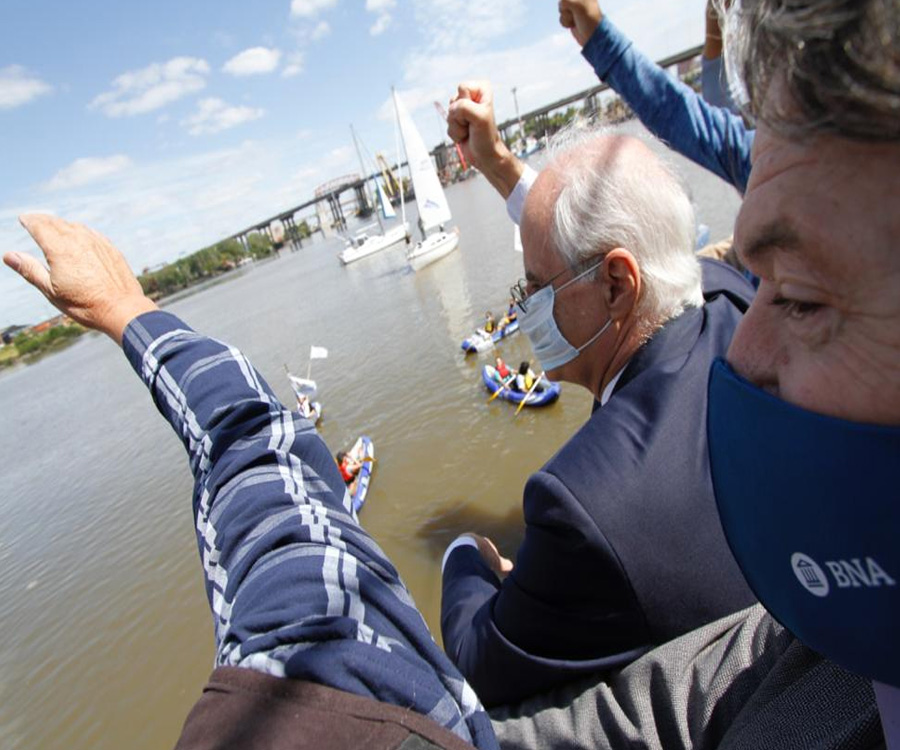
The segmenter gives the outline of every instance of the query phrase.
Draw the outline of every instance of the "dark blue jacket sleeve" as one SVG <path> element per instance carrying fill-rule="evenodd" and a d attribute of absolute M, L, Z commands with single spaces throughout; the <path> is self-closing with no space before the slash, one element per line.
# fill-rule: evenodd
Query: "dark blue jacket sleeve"
<path fill-rule="evenodd" d="M 556 476 L 540 471 L 529 479 L 524 498 L 526 534 L 511 574 L 500 584 L 473 547 L 463 547 L 451 553 L 443 576 L 442 629 L 445 649 L 487 707 L 515 702 L 587 674 L 618 667 L 640 656 L 649 646 L 649 634 L 624 573 L 615 554 L 577 500 Z"/>
<path fill-rule="evenodd" d="M 582 50 L 583 57 L 591 64 L 599 78 L 609 85 L 632 109 L 647 129 L 675 150 L 733 185 L 742 195 L 745 191 L 750 172 L 750 155 L 755 131 L 747 129 L 742 118 L 723 108 L 712 106 L 692 89 L 669 74 L 637 50 L 634 46 L 605 16 Z"/>
<path fill-rule="evenodd" d="M 442 574 L 442 598 L 441 627 L 445 650 L 454 662 L 458 662 L 460 654 L 465 650 L 473 621 L 483 607 L 488 606 L 500 588 L 500 580 L 484 561 L 477 549 L 471 546 L 463 546 L 454 550 L 448 558 Z"/>

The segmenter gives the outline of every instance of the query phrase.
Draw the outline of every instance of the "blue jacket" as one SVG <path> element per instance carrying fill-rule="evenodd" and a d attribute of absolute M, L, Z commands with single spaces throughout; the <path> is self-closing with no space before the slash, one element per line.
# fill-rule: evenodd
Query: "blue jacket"
<path fill-rule="evenodd" d="M 755 132 L 747 129 L 742 118 L 723 108 L 710 105 L 692 89 L 669 74 L 644 55 L 605 16 L 582 50 L 583 57 L 591 64 L 599 78 L 609 85 L 632 109 L 646 128 L 676 151 L 733 185 L 742 195 L 745 191 L 750 171 L 750 154 Z"/>
<path fill-rule="evenodd" d="M 720 528 L 710 479 L 706 441 L 706 384 L 712 359 L 725 354 L 735 328 L 754 291 L 734 269 L 714 261 L 703 260 L 706 304 L 669 322 L 630 359 L 611 397 L 543 468 L 528 479 L 524 494 L 525 537 L 516 558 L 513 572 L 501 583 L 471 546 L 460 547 L 449 555 L 443 576 L 442 629 L 445 648 L 487 707 L 513 702 L 590 673 L 621 667 L 655 646 L 754 602 Z"/>

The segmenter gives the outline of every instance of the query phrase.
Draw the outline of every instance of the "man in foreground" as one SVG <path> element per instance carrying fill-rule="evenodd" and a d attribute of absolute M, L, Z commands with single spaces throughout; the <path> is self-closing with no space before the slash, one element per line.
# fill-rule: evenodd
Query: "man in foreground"
<path fill-rule="evenodd" d="M 735 243 L 744 263 L 761 278 L 758 295 L 737 330 L 727 361 L 715 364 L 709 382 L 709 446 L 718 509 L 731 548 L 762 604 L 710 625 L 649 653 L 606 682 L 587 684 L 522 705 L 496 725 L 504 747 L 755 748 L 891 748 L 900 746 L 900 549 L 896 543 L 900 517 L 895 478 L 900 440 L 900 218 L 893 206 L 900 191 L 900 74 L 900 4 L 894 0 L 860 0 L 852 3 L 743 0 L 737 46 L 758 127 L 749 184 L 736 226 Z"/>
<path fill-rule="evenodd" d="M 46 256 L 49 269 L 30 256 L 7 252 L 3 261 L 40 290 L 57 307 L 79 323 L 107 334 L 120 345 L 161 411 L 185 444 L 195 480 L 193 507 L 198 542 L 215 626 L 216 667 L 202 696 L 186 720 L 178 748 L 425 748 L 497 747 L 490 725 L 474 694 L 434 642 L 391 562 L 358 524 L 344 483 L 328 449 L 310 422 L 284 408 L 241 352 L 197 333 L 146 298 L 121 254 L 102 236 L 85 227 L 48 216 L 31 215 L 21 220 Z"/>
<path fill-rule="evenodd" d="M 521 223 L 525 280 L 513 290 L 519 301 L 519 323 L 548 377 L 580 385 L 594 394 L 597 406 L 588 421 L 542 469 L 528 479 L 524 495 L 525 537 L 514 566 L 476 534 L 464 535 L 446 552 L 443 569 L 442 630 L 445 648 L 487 707 L 513 702 L 590 673 L 620 668 L 656 645 L 752 603 L 753 598 L 733 560 L 716 517 L 705 446 L 705 380 L 713 359 L 724 354 L 753 290 L 734 270 L 709 260 L 701 264 L 694 254 L 694 213 L 679 182 L 646 145 L 632 138 L 585 132 L 554 148 L 550 161 L 527 196 Z"/>

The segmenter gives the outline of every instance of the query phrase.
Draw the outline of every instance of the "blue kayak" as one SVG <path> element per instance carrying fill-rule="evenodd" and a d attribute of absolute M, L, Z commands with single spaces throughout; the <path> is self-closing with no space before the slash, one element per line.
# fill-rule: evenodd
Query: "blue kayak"
<path fill-rule="evenodd" d="M 535 407 L 548 405 L 558 399 L 561 391 L 560 383 L 547 380 L 543 376 L 538 386 L 526 399 L 526 393 L 509 386 L 503 387 L 503 392 L 497 397 L 517 404 L 524 402 L 526 407 Z M 490 365 L 485 365 L 482 369 L 482 377 L 485 385 L 492 394 L 502 387 L 497 369 Z"/>
<path fill-rule="evenodd" d="M 374 464 L 374 444 L 368 436 L 363 435 L 359 437 L 355 444 L 348 453 L 352 457 L 362 463 L 357 479 L 356 489 L 351 499 L 352 507 L 355 514 L 360 511 L 366 500 Z"/>
<path fill-rule="evenodd" d="M 520 330 L 518 320 L 514 320 L 502 329 L 497 329 L 491 334 L 487 334 L 483 329 L 479 329 L 471 336 L 462 341 L 461 348 L 466 354 L 484 351 L 492 347 L 502 339 Z"/>

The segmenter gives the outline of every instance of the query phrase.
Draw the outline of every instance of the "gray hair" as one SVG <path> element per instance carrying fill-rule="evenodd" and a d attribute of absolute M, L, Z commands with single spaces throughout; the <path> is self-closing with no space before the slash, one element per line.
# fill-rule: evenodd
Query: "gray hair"
<path fill-rule="evenodd" d="M 695 254 L 696 230 L 694 211 L 686 192 L 670 168 L 651 152 L 638 153 L 646 148 L 637 139 L 607 134 L 600 129 L 577 123 L 555 135 L 550 144 L 550 162 L 558 165 L 562 187 L 555 204 L 550 236 L 555 246 L 573 269 L 601 253 L 619 247 L 629 250 L 638 262 L 642 279 L 642 290 L 637 309 L 646 333 L 689 308 L 703 305 L 700 264 Z"/>
<path fill-rule="evenodd" d="M 900 34 L 900 0 L 741 0 L 728 13 L 725 27 L 726 49 L 740 75 L 750 101 L 750 114 L 784 136 L 797 138 L 821 132 L 866 141 L 888 141 L 900 139 L 900 56 L 897 51 Z"/>

